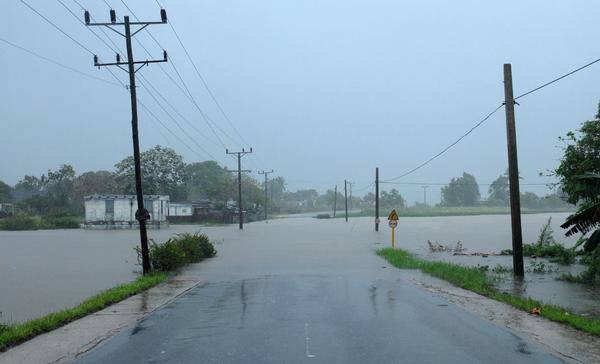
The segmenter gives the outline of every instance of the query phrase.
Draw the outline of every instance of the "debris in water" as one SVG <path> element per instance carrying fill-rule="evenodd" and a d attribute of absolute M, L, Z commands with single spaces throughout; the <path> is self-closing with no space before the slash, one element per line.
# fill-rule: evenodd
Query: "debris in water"
<path fill-rule="evenodd" d="M 540 315 L 541 313 L 541 308 L 539 307 L 535 307 L 531 309 L 531 314 L 536 315 Z"/>
<path fill-rule="evenodd" d="M 429 240 L 427 241 L 429 248 L 430 252 L 449 252 L 460 253 L 465 251 L 466 249 L 462 247 L 462 242 L 458 241 L 454 247 L 449 246 L 445 246 L 436 241 L 437 242 L 433 243 Z"/>

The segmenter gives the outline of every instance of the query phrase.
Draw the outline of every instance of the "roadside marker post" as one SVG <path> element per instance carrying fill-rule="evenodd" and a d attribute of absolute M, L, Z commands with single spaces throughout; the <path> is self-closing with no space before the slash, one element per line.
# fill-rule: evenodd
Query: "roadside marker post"
<path fill-rule="evenodd" d="M 390 212 L 390 213 L 388 217 L 388 224 L 392 230 L 391 243 L 393 249 L 395 249 L 395 230 L 398 225 L 398 215 L 395 209 Z"/>

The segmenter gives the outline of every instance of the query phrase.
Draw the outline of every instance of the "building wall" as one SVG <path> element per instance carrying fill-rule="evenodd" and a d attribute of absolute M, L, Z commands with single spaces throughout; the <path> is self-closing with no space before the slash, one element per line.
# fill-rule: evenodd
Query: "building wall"
<path fill-rule="evenodd" d="M 191 204 L 179 204 L 171 203 L 169 206 L 168 212 L 168 216 L 192 216 L 193 214 L 193 208 Z"/>
<path fill-rule="evenodd" d="M 89 221 L 105 221 L 105 205 L 104 200 L 85 200 L 85 218 L 86 222 Z"/>
<path fill-rule="evenodd" d="M 112 215 L 106 211 L 106 200 L 102 199 L 85 201 L 85 218 L 86 222 L 97 222 L 101 221 L 108 222 L 112 221 L 121 222 L 136 222 L 135 213 L 137 210 L 137 200 L 134 198 L 118 198 L 114 200 L 114 206 Z M 151 199 L 144 200 L 147 204 L 146 208 L 151 215 L 151 221 L 166 221 L 169 209 L 169 196 L 161 196 L 157 199 Z"/>

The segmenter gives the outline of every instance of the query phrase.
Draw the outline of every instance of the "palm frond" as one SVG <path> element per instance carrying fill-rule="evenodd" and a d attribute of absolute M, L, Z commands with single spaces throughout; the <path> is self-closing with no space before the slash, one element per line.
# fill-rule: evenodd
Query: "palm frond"
<path fill-rule="evenodd" d="M 579 233 L 585 234 L 595 229 L 600 226 L 600 203 L 596 203 L 591 206 L 573 214 L 568 217 L 565 222 L 560 226 L 564 229 L 569 229 L 565 234 L 566 236 L 570 236 L 574 234 Z"/>

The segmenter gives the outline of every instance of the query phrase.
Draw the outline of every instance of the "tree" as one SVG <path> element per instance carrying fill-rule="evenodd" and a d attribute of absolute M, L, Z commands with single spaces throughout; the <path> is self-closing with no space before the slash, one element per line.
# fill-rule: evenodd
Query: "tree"
<path fill-rule="evenodd" d="M 185 165 L 182 157 L 170 148 L 164 148 L 158 145 L 151 149 L 142 152 L 140 156 L 142 175 L 142 186 L 144 194 L 164 194 L 170 196 L 171 200 L 175 201 L 185 198 L 185 192 L 183 184 L 185 177 Z M 135 194 L 135 184 L 134 161 L 133 157 L 128 157 L 115 165 L 116 170 L 115 176 L 119 189 L 122 193 L 131 194 Z"/>
<path fill-rule="evenodd" d="M 92 171 L 86 172 L 75 178 L 73 182 L 72 197 L 73 203 L 77 205 L 79 212 L 83 212 L 83 202 L 84 196 L 94 194 L 112 194 L 120 192 L 113 172 L 102 170 L 97 171 Z"/>
<path fill-rule="evenodd" d="M 405 200 L 399 192 L 399 191 L 395 189 L 391 189 L 389 192 L 385 191 L 381 191 L 380 202 L 382 207 L 397 208 L 401 208 L 405 207 Z"/>
<path fill-rule="evenodd" d="M 474 176 L 465 172 L 464 171 L 462 177 L 452 178 L 449 184 L 442 188 L 442 205 L 447 206 L 474 206 L 479 201 L 480 197 L 479 187 Z"/>
<path fill-rule="evenodd" d="M 487 200 L 494 204 L 498 204 L 506 207 L 509 203 L 510 194 L 509 193 L 509 186 L 508 169 L 504 174 L 499 176 L 490 186 L 488 190 L 489 196 Z"/>
<path fill-rule="evenodd" d="M 587 272 L 582 275 L 587 280 L 595 280 L 600 278 L 600 228 L 600 180 L 600 103 L 595 119 L 583 123 L 578 135 L 570 131 L 565 138 L 558 138 L 567 144 L 564 150 L 564 155 L 554 173 L 559 178 L 562 190 L 566 195 L 569 202 L 578 205 L 578 211 L 567 218 L 561 227 L 567 229 L 566 236 L 579 233 L 583 235 L 593 232 L 585 241 L 584 250 L 590 254 L 592 258 Z"/>
<path fill-rule="evenodd" d="M 222 167 L 215 161 L 206 161 L 204 162 L 197 162 L 185 166 L 187 199 L 191 201 L 197 201 L 201 199 L 207 199 L 217 204 L 217 206 L 224 207 L 229 199 L 237 196 L 232 192 L 235 185 L 232 174 Z"/>
<path fill-rule="evenodd" d="M 72 199 L 72 194 L 73 184 L 76 173 L 72 166 L 68 165 L 61 165 L 57 171 L 48 170 L 47 176 L 43 175 L 39 177 L 27 176 L 17 184 L 16 189 L 23 192 L 24 199 L 21 204 L 33 210 L 39 214 L 46 215 L 67 215 L 74 214 L 76 209 Z"/>
<path fill-rule="evenodd" d="M 12 201 L 12 187 L 4 182 L 0 180 L 0 202 L 8 202 Z"/>

